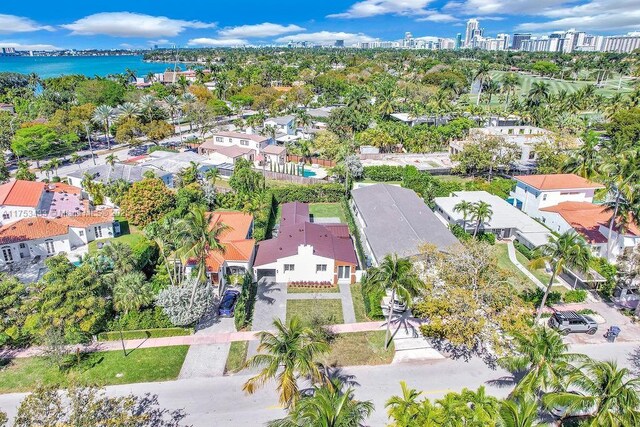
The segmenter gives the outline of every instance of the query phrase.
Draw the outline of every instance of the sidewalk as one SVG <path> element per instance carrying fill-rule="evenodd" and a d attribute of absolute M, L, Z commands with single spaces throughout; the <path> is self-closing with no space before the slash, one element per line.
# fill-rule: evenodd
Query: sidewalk
<path fill-rule="evenodd" d="M 258 340 L 258 336 L 261 331 L 245 331 L 243 332 L 227 332 L 204 335 L 193 335 L 173 337 L 129 340 L 125 340 L 125 345 L 128 350 L 136 348 L 148 348 L 186 345 L 191 346 L 225 344 L 237 341 L 254 341 Z M 381 330 L 384 326 L 384 322 L 364 322 L 360 323 L 330 325 L 331 330 L 336 333 L 341 333 L 360 332 Z M 109 341 L 105 342 L 94 343 L 87 345 L 79 345 L 71 346 L 72 351 L 88 352 L 103 351 L 122 351 L 122 343 L 119 341 Z M 16 350 L 0 350 L 0 358 L 24 358 L 38 356 L 43 354 L 43 347 L 29 347 L 31 348 Z"/>

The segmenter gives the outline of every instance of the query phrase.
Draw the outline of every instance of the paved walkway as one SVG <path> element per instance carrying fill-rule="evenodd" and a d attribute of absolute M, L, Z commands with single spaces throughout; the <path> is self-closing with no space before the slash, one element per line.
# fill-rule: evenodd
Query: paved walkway
<path fill-rule="evenodd" d="M 524 266 L 519 262 L 516 256 L 516 250 L 512 242 L 509 241 L 507 244 L 509 257 L 512 263 L 536 285 L 543 290 L 546 290 L 546 285 L 544 284 Z"/>

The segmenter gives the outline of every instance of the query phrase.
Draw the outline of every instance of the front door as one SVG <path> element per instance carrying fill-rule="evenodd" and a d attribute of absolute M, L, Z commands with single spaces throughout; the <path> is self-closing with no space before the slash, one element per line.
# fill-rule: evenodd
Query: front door
<path fill-rule="evenodd" d="M 350 266 L 338 266 L 338 278 L 339 280 L 344 279 L 350 279 Z"/>
<path fill-rule="evenodd" d="M 9 263 L 13 262 L 13 255 L 10 247 L 5 247 L 3 248 L 2 249 L 2 256 L 5 263 Z"/>

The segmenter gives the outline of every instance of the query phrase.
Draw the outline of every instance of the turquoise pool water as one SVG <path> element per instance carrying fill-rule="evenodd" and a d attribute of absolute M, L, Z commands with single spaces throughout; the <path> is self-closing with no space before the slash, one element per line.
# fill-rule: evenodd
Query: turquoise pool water
<path fill-rule="evenodd" d="M 312 170 L 304 169 L 303 174 L 304 177 L 315 177 L 317 173 Z"/>

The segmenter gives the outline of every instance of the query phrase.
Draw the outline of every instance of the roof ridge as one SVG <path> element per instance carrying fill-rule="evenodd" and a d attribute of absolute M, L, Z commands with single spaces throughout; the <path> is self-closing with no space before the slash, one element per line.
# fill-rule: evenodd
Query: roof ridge
<path fill-rule="evenodd" d="M 402 209 L 398 209 L 399 214 L 402 216 L 403 220 L 407 223 L 411 230 L 418 239 L 420 239 L 420 236 L 416 231 L 412 224 L 409 222 Z M 397 201 L 391 192 L 388 191 L 388 188 L 391 186 L 387 184 L 383 184 L 385 190 L 393 200 L 395 205 L 397 206 Z M 418 197 L 417 193 L 413 193 Z M 403 187 L 399 187 L 397 188 L 401 188 Z"/>

